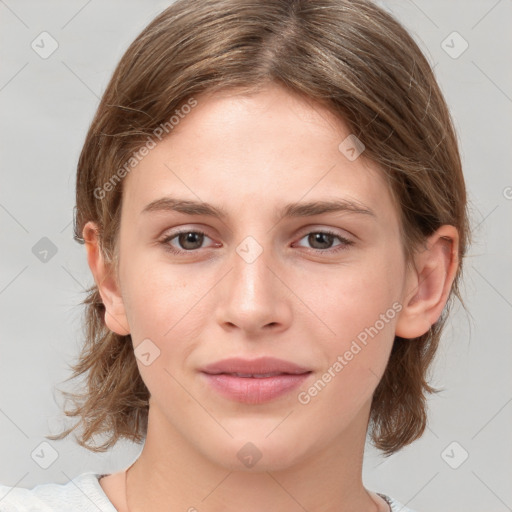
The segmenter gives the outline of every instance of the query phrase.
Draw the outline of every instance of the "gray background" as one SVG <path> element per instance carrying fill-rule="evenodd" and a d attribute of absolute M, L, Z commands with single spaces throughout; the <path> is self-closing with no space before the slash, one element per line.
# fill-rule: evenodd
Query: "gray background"
<path fill-rule="evenodd" d="M 30 454 L 64 423 L 56 386 L 62 389 L 81 342 L 80 317 L 84 289 L 92 282 L 83 247 L 72 240 L 72 215 L 76 162 L 89 124 L 109 78 L 124 50 L 137 34 L 169 2 L 160 0 L 58 1 L 0 0 L 0 54 L 1 158 L 0 217 L 1 227 L 0 306 L 1 321 L 0 382 L 0 484 L 27 487 L 46 482 L 64 483 L 84 471 L 110 472 L 123 468 L 134 460 L 142 447 L 123 442 L 106 454 L 94 454 L 79 447 L 72 438 L 50 443 L 58 457 L 47 470 L 37 465 L 53 454 L 47 447 L 41 459 Z M 512 7 L 511 0 L 435 1 L 391 0 L 379 3 L 394 13 L 409 29 L 433 65 L 458 129 L 471 207 L 475 239 L 467 257 L 464 296 L 470 315 L 456 304 L 451 322 L 446 329 L 431 381 L 445 391 L 429 399 L 429 427 L 423 438 L 386 460 L 369 447 L 365 456 L 364 483 L 370 489 L 387 493 L 421 512 L 512 511 L 512 430 L 511 320 L 512 306 L 511 238 L 512 180 L 511 172 L 512 74 L 510 63 Z M 44 60 L 30 45 L 45 30 L 59 43 L 56 51 Z M 42 237 L 50 239 L 57 252 L 41 262 Z M 470 44 L 465 53 L 453 58 L 463 47 L 458 35 L 444 40 L 455 30 Z M 465 451 L 470 456 L 461 464 Z"/>

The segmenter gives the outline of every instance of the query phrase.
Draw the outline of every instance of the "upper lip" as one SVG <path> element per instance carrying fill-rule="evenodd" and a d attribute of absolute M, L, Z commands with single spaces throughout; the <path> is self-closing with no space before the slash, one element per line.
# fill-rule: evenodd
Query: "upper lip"
<path fill-rule="evenodd" d="M 219 374 L 224 373 L 233 374 L 237 373 L 258 375 L 265 374 L 303 374 L 311 371 L 309 369 L 288 361 L 271 357 L 262 357 L 250 360 L 241 358 L 230 358 L 221 360 L 210 364 L 202 368 L 202 371 L 209 374 Z"/>

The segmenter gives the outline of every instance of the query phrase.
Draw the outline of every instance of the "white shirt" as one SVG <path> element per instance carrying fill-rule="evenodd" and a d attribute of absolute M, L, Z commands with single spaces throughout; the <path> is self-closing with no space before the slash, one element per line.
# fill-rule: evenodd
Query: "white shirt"
<path fill-rule="evenodd" d="M 0 512 L 117 512 L 100 485 L 99 480 L 102 475 L 91 472 L 87 472 L 76 477 L 65 484 L 40 484 L 31 489 L 16 487 L 12 488 L 7 486 L 0 485 Z M 392 512 L 414 512 L 397 501 L 381 493 L 377 493 L 390 505 Z"/>

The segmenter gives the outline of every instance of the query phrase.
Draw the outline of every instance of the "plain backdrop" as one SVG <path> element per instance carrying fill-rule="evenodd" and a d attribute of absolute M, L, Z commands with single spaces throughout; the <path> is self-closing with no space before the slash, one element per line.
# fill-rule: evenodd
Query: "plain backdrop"
<path fill-rule="evenodd" d="M 56 388 L 69 389 L 64 383 L 82 342 L 80 302 L 92 280 L 86 261 L 84 248 L 72 240 L 75 173 L 78 156 L 100 97 L 122 53 L 145 25 L 170 2 L 159 0 L 0 0 L 0 106 L 1 176 L 0 199 L 1 250 L 0 283 L 0 484 L 27 487 L 49 482 L 64 483 L 84 471 L 113 472 L 128 466 L 137 456 L 142 447 L 123 442 L 107 453 L 95 454 L 79 447 L 70 435 L 65 441 L 47 443 L 44 435 L 57 432 L 63 425 L 62 399 Z M 445 390 L 429 399 L 429 426 L 422 438 L 387 460 L 369 446 L 365 456 L 364 481 L 367 488 L 389 494 L 419 512 L 512 511 L 512 371 L 512 302 L 511 241 L 512 183 L 511 166 L 512 85 L 511 48 L 512 1 L 508 0 L 391 0 L 379 3 L 397 16 L 412 34 L 433 65 L 458 130 L 475 237 L 466 260 L 464 295 L 469 314 L 455 302 L 452 318 L 445 331 L 432 376 L 432 384 Z"/>

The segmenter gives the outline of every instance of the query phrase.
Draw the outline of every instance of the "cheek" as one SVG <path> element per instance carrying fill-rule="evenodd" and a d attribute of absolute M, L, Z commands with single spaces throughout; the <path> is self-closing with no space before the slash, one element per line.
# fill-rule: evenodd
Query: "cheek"
<path fill-rule="evenodd" d="M 398 301 L 403 280 L 402 263 L 398 255 L 391 253 L 384 255 L 376 251 L 372 256 L 355 265 L 342 267 L 330 274 L 331 278 L 314 288 L 315 300 L 319 318 L 330 330 L 322 329 L 326 334 L 320 340 L 325 357 L 324 362 L 325 379 L 329 381 L 328 387 L 345 397 L 341 402 L 366 400 L 378 383 L 384 371 L 393 343 L 397 318 L 402 306 Z M 346 395 L 346 389 L 352 389 L 351 395 Z M 303 288 L 301 293 L 306 294 L 307 290 Z"/>
<path fill-rule="evenodd" d="M 386 321 L 384 330 L 379 319 L 391 309 L 385 320 L 394 320 L 396 312 L 392 305 L 399 299 L 404 277 L 400 258 L 394 259 L 391 253 L 386 261 L 386 256 L 375 254 L 353 265 L 341 266 L 337 269 L 329 273 L 329 279 L 325 279 L 314 287 L 303 288 L 300 293 L 307 297 L 308 292 L 313 303 L 317 305 L 319 316 L 334 333 L 330 335 L 334 342 L 355 338 L 361 332 L 378 322 L 379 330 L 389 331 L 394 326 L 394 322 Z M 311 297 L 312 292 L 315 297 Z"/>
<path fill-rule="evenodd" d="M 160 367 L 172 371 L 194 351 L 201 339 L 201 333 L 206 329 L 206 324 L 212 313 L 206 310 L 204 298 L 205 290 L 205 280 L 198 276 L 197 272 L 186 272 L 183 267 L 170 265 L 159 259 L 148 260 L 144 254 L 136 255 L 134 250 L 133 255 L 122 269 L 123 289 L 123 299 L 133 344 L 136 350 L 142 341 L 148 339 L 156 345 L 160 354 L 151 368 Z M 139 366 L 143 379 L 148 373 L 148 367 Z"/>
<path fill-rule="evenodd" d="M 135 257 L 125 269 L 124 301 L 133 344 L 141 377 L 152 394 L 158 394 L 158 390 L 166 390 L 172 394 L 180 393 L 179 387 L 172 377 L 191 351 L 196 348 L 200 323 L 197 313 L 198 309 L 193 307 L 200 298 L 199 291 L 185 279 L 183 275 L 164 266 L 150 265 L 138 265 Z M 140 354 L 150 353 L 150 364 L 145 364 Z"/>
<path fill-rule="evenodd" d="M 144 247 L 135 240 L 127 239 L 121 247 L 121 254 L 130 256 L 121 259 L 120 266 L 120 279 L 122 283 L 123 300 L 133 338 L 149 336 L 149 332 L 160 339 L 185 312 L 184 308 L 194 299 L 188 295 L 194 295 L 193 284 L 181 270 L 179 266 L 173 266 L 166 263 L 164 254 L 158 249 Z"/>
<path fill-rule="evenodd" d="M 367 269 L 366 272 L 350 274 L 344 279 L 331 283 L 320 296 L 323 304 L 322 319 L 334 333 L 318 339 L 323 355 L 323 367 L 318 373 L 317 378 L 309 388 L 302 389 L 298 402 L 304 406 L 309 417 L 314 417 L 328 427 L 329 433 L 334 436 L 343 426 L 351 423 L 355 416 L 370 400 L 386 368 L 394 338 L 396 320 L 402 305 L 395 301 L 397 289 L 387 275 Z"/>

